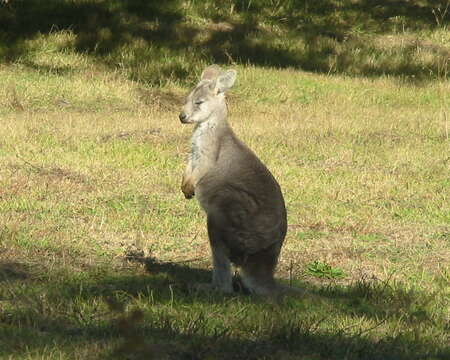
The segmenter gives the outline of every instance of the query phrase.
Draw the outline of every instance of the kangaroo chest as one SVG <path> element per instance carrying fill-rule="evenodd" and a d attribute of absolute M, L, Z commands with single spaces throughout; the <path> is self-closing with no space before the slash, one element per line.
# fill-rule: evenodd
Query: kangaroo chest
<path fill-rule="evenodd" d="M 191 154 L 192 168 L 194 169 L 200 167 L 206 167 L 215 159 L 216 155 L 216 150 L 218 146 L 218 141 L 216 133 L 216 126 L 213 124 L 208 124 L 208 122 L 200 123 L 195 129 L 191 141 Z"/>

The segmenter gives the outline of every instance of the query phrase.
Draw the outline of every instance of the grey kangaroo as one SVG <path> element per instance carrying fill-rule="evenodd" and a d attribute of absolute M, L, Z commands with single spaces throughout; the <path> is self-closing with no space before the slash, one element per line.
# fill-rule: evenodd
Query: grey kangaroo
<path fill-rule="evenodd" d="M 195 123 L 191 144 L 191 151 L 187 166 L 183 176 L 181 188 L 186 198 L 190 199 L 195 195 L 207 215 L 207 226 L 213 261 L 213 274 L 212 287 L 227 293 L 233 292 L 231 263 L 240 268 L 243 286 L 252 293 L 266 295 L 273 294 L 283 288 L 274 281 L 274 272 L 287 229 L 286 209 L 280 186 L 267 168 L 247 146 L 237 138 L 227 121 L 227 107 L 225 94 L 234 84 L 237 74 L 235 70 L 222 71 L 217 65 L 211 65 L 203 71 L 200 82 L 188 96 L 179 117 L 180 121 L 185 124 Z"/>

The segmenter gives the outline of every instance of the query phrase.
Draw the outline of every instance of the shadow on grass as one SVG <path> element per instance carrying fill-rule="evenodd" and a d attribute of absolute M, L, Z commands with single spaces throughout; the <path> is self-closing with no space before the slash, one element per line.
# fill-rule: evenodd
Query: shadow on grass
<path fill-rule="evenodd" d="M 30 53 L 37 50 L 27 41 L 65 31 L 75 36 L 58 45 L 59 50 L 68 50 L 90 55 L 95 59 L 114 68 L 127 69 L 129 76 L 135 80 L 156 84 L 169 80 L 184 82 L 193 80 L 196 72 L 207 63 L 239 63 L 275 67 L 292 67 L 320 73 L 342 73 L 359 76 L 391 75 L 424 80 L 448 76 L 450 51 L 443 46 L 404 37 L 397 41 L 394 36 L 377 42 L 371 34 L 401 34 L 406 30 L 425 31 L 448 26 L 450 17 L 445 10 L 446 0 L 422 1 L 371 1 L 367 0 L 334 2 L 327 0 L 304 2 L 289 0 L 280 1 L 194 2 L 185 3 L 180 0 L 157 2 L 142 0 L 122 0 L 87 1 L 51 0 L 44 2 L 37 0 L 13 0 L 0 6 L 0 58 L 4 61 L 21 61 L 31 64 Z M 418 59 L 420 54 L 427 54 L 427 60 Z M 42 71 L 52 70 L 44 67 Z"/>
<path fill-rule="evenodd" d="M 21 263 L 8 261 L 9 262 L 0 262 L 0 283 L 5 281 L 24 280 L 29 277 L 29 270 L 27 266 Z"/>
<path fill-rule="evenodd" d="M 348 286 L 319 287 L 303 284 L 318 297 L 313 300 L 287 298 L 278 303 L 248 296 L 198 292 L 189 290 L 189 283 L 209 281 L 211 275 L 209 271 L 180 264 L 157 262 L 152 259 L 140 259 L 145 265 L 147 273 L 124 270 L 118 273 L 106 268 L 93 269 L 77 274 L 47 274 L 48 278 L 24 281 L 28 276 L 16 276 L 27 268 L 19 264 L 2 263 L 0 268 L 3 280 L 9 285 L 9 291 L 0 291 L 2 310 L 0 314 L 0 340 L 4 341 L 0 355 L 9 356 L 30 353 L 39 354 L 53 348 L 70 354 L 78 348 L 95 344 L 107 344 L 107 356 L 116 359 L 146 359 L 150 358 L 189 359 L 277 359 L 290 358 L 339 359 L 447 359 L 450 354 L 445 345 L 437 343 L 426 329 L 438 326 L 436 316 L 428 311 L 433 295 L 409 291 L 389 284 L 360 281 Z M 401 322 L 406 322 L 401 331 L 390 332 L 388 322 L 397 326 Z M 358 327 L 359 322 L 373 318 L 374 327 Z M 342 325 L 336 320 L 343 317 L 351 320 Z M 106 358 L 104 351 L 98 357 Z"/>

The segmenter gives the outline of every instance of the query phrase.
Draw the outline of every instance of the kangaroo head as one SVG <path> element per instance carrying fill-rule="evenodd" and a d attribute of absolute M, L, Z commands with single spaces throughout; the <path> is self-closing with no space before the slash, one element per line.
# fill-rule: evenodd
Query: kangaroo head
<path fill-rule="evenodd" d="M 201 80 L 194 89 L 188 96 L 179 117 L 182 123 L 201 123 L 207 121 L 216 115 L 222 115 L 226 116 L 226 109 L 225 92 L 231 88 L 236 80 L 237 72 L 234 70 L 222 71 L 218 65 L 211 65 L 204 70 L 201 76 Z"/>

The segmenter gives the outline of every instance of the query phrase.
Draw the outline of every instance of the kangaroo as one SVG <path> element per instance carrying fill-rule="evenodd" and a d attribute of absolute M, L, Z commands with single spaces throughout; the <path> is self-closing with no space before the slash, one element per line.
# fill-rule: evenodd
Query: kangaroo
<path fill-rule="evenodd" d="M 238 73 L 234 70 L 223 71 L 216 65 L 211 65 L 203 71 L 200 82 L 188 96 L 179 117 L 182 124 L 195 124 L 191 142 L 191 152 L 182 180 L 181 189 L 187 199 L 191 199 L 195 195 L 207 216 L 207 227 L 213 262 L 212 287 L 227 293 L 233 293 L 231 263 L 238 267 L 244 287 L 252 293 L 264 295 L 272 294 L 282 288 L 274 279 L 274 273 L 287 229 L 286 209 L 283 196 L 279 185 L 271 173 L 252 151 L 236 136 L 227 121 L 227 107 L 225 94 L 235 82 Z"/>

